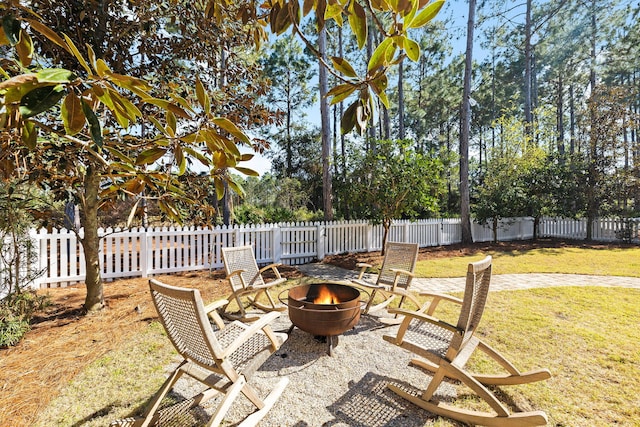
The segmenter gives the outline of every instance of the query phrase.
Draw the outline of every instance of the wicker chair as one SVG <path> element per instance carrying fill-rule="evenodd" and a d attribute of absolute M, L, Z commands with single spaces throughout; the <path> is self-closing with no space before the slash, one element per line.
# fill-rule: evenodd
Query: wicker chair
<path fill-rule="evenodd" d="M 148 426 L 164 424 L 167 420 L 214 397 L 224 394 L 207 426 L 219 426 L 237 396 L 241 393 L 258 409 L 242 421 L 241 426 L 254 426 L 263 418 L 279 397 L 288 383 L 288 377 L 283 377 L 264 400 L 246 381 L 286 339 L 286 334 L 272 332 L 269 325 L 280 313 L 269 313 L 250 326 L 235 321 L 226 325 L 215 310 L 223 301 L 204 306 L 198 290 L 174 287 L 152 279 L 149 283 L 154 304 L 169 338 L 183 359 L 149 403 L 143 418 L 116 421 L 111 425 L 126 426 Z M 205 384 L 209 388 L 191 399 L 160 409 L 162 400 L 181 376 L 185 374 Z M 208 313 L 214 321 L 213 325 L 209 322 Z"/>
<path fill-rule="evenodd" d="M 227 300 L 236 302 L 239 308 L 239 314 L 229 312 L 229 304 L 223 306 L 220 311 L 222 315 L 230 319 L 248 322 L 258 320 L 257 316 L 248 317 L 242 298 L 245 296 L 250 305 L 266 312 L 275 311 L 285 311 L 286 307 L 276 304 L 273 298 L 269 293 L 269 288 L 285 282 L 286 278 L 282 278 L 277 268 L 279 264 L 271 264 L 259 269 L 254 255 L 253 246 L 242 246 L 238 247 L 222 247 L 222 256 L 226 272 L 232 291 Z M 272 270 L 275 275 L 275 279 L 266 283 L 261 274 L 268 270 Z M 258 301 L 262 295 L 266 300 L 266 305 Z"/>
<path fill-rule="evenodd" d="M 521 373 L 503 356 L 474 335 L 483 313 L 490 283 L 492 258 L 487 256 L 484 260 L 469 264 L 465 291 L 463 300 L 446 295 L 422 293 L 420 294 L 431 297 L 430 302 L 417 312 L 395 309 L 390 311 L 405 316 L 396 336 L 384 336 L 385 340 L 408 350 L 424 358 L 411 360 L 412 364 L 435 373 L 426 389 L 418 396 L 392 385 L 388 387 L 404 398 L 433 413 L 458 420 L 469 424 L 491 426 L 524 426 L 545 425 L 547 421 L 546 414 L 541 411 L 518 412 L 512 413 L 486 386 L 522 384 L 551 378 L 550 372 L 546 369 Z M 438 387 L 445 378 L 457 380 L 467 386 L 490 406 L 494 412 L 485 412 L 463 409 L 439 401 L 434 395 Z M 506 370 L 507 374 L 491 375 L 479 375 L 465 370 L 466 363 L 476 349 L 481 350 Z M 461 306 L 457 325 L 452 325 L 432 316 L 440 301 L 451 301 Z"/>
<path fill-rule="evenodd" d="M 371 295 L 363 311 L 363 314 L 375 313 L 385 308 L 394 300 L 396 296 L 400 296 L 399 308 L 407 298 L 414 303 L 416 307 L 420 307 L 420 304 L 413 294 L 409 291 L 409 287 L 414 276 L 414 270 L 417 259 L 419 244 L 412 243 L 387 242 L 385 250 L 385 254 L 382 266 L 379 274 L 375 283 L 365 280 L 364 275 L 367 268 L 371 268 L 372 265 L 365 263 L 358 263 L 356 267 L 360 267 L 359 276 L 351 281 L 354 285 L 361 286 L 367 289 L 372 290 Z M 384 300 L 374 305 L 374 299 L 378 293 Z"/>

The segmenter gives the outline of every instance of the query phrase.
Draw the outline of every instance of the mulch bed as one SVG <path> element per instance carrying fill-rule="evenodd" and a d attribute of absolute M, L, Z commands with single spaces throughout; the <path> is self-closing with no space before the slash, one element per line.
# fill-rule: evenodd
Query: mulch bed
<path fill-rule="evenodd" d="M 120 347 L 121 343 L 141 330 L 157 317 L 149 295 L 147 279 L 135 278 L 105 283 L 104 289 L 107 308 L 97 313 L 86 314 L 82 308 L 86 292 L 84 285 L 42 290 L 51 297 L 52 306 L 35 318 L 32 329 L 18 345 L 9 349 L 0 349 L 0 426 L 9 425 L 15 427 L 32 425 L 38 413 L 50 402 L 69 381 L 86 366 L 107 353 Z M 419 259 L 429 259 L 473 254 L 481 251 L 492 250 L 511 251 L 542 247 L 611 247 L 606 245 L 554 240 L 541 240 L 537 242 L 506 242 L 494 244 L 455 245 L 420 249 Z M 168 276 L 158 276 L 159 280 L 178 286 L 200 288 L 205 302 L 229 296 L 229 286 L 221 271 L 216 271 L 210 276 L 208 270 Z M 324 262 L 355 270 L 356 262 L 367 262 L 379 266 L 383 260 L 379 252 L 367 253 L 347 254 L 327 257 Z M 280 271 L 287 278 L 299 277 L 300 273 L 293 267 L 281 266 Z"/>

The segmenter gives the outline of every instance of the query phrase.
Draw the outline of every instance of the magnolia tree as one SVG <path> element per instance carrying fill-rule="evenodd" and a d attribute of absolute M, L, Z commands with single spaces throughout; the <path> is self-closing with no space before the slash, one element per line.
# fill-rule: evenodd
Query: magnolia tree
<path fill-rule="evenodd" d="M 63 187 L 81 204 L 83 233 L 80 237 L 85 253 L 87 294 L 84 305 L 87 310 L 99 309 L 105 305 L 99 258 L 98 210 L 111 200 L 124 194 L 133 197 L 152 194 L 161 209 L 172 219 L 181 221 L 180 204 L 195 202 L 181 180 L 190 162 L 196 162 L 208 170 L 220 198 L 226 184 L 241 193 L 240 187 L 231 179 L 228 169 L 235 169 L 251 176 L 256 173 L 240 165 L 252 155 L 239 153 L 238 145 L 252 143 L 245 133 L 230 119 L 217 113 L 210 92 L 198 78 L 189 92 L 195 96 L 183 96 L 183 90 L 168 94 L 143 79 L 114 71 L 90 44 L 76 45 L 68 35 L 54 31 L 43 23 L 38 15 L 16 1 L 1 4 L 2 22 L 0 43 L 4 56 L 0 70 L 0 168 L 3 178 L 21 177 L 49 189 Z M 433 18 L 443 5 L 443 1 L 413 0 L 394 1 L 320 0 L 291 1 L 275 0 L 259 4 L 254 1 L 209 0 L 202 8 L 202 14 L 211 22 L 211 32 L 226 22 L 242 22 L 244 37 L 258 48 L 269 36 L 267 31 L 279 35 L 289 30 L 297 33 L 314 53 L 320 54 L 298 29 L 302 18 L 314 14 L 317 21 L 334 20 L 339 26 L 348 22 L 360 48 L 364 48 L 371 21 L 383 38 L 372 53 L 364 70 L 357 70 L 344 58 L 334 57 L 322 62 L 340 83 L 328 92 L 332 103 L 352 99 L 342 118 L 342 131 L 363 130 L 373 113 L 375 96 L 386 106 L 387 70 L 405 57 L 415 60 L 420 56 L 419 45 L 409 37 L 409 30 L 423 26 Z M 77 66 L 64 68 L 39 55 L 53 47 L 63 49 Z"/>

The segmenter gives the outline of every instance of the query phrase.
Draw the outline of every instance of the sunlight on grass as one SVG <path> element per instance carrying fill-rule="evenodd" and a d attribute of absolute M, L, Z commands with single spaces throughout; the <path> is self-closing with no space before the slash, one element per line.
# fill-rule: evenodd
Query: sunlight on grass
<path fill-rule="evenodd" d="M 621 248 L 603 249 L 569 248 L 542 248 L 519 251 L 489 251 L 477 253 L 472 256 L 424 260 L 418 262 L 415 270 L 418 277 L 449 277 L 462 276 L 466 271 L 468 263 L 480 260 L 489 254 L 494 258 L 493 267 L 493 274 L 544 273 L 558 273 L 640 277 L 640 248 Z"/>

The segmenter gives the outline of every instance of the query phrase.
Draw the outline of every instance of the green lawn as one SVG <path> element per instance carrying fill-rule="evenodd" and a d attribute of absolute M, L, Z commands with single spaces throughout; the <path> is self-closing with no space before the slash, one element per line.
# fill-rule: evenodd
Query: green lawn
<path fill-rule="evenodd" d="M 472 256 L 464 256 L 418 261 L 416 268 L 416 274 L 420 277 L 452 277 L 452 272 L 460 272 L 459 276 L 465 275 L 468 262 L 477 261 L 490 254 L 493 258 L 493 274 L 542 273 L 586 274 L 635 277 L 640 277 L 640 248 L 628 248 L 596 249 L 567 247 L 569 248 L 542 248 L 518 251 L 489 251 L 476 253 Z"/>

